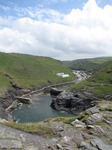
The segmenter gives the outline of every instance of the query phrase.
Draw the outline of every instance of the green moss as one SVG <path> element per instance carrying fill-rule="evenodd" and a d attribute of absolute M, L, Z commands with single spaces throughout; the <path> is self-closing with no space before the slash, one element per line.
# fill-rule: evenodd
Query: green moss
<path fill-rule="evenodd" d="M 78 119 L 84 122 L 85 124 L 88 118 L 89 118 L 90 114 L 86 114 L 85 112 L 82 113 L 77 116 L 77 120 Z"/>
<path fill-rule="evenodd" d="M 53 118 L 48 118 L 43 121 L 49 123 L 52 119 Z"/>
<path fill-rule="evenodd" d="M 39 135 L 42 135 L 46 137 L 53 137 L 51 136 L 55 135 L 55 133 L 53 129 L 47 126 L 37 123 L 22 123 L 8 122 L 6 122 L 2 123 L 13 128 L 24 131 L 24 132 L 35 133 Z"/>
<path fill-rule="evenodd" d="M 58 118 L 54 118 L 53 121 L 56 122 L 63 122 L 67 124 L 72 124 L 70 123 L 76 119 L 75 117 L 56 117 Z"/>
<path fill-rule="evenodd" d="M 100 108 L 101 111 L 112 111 L 112 106 L 109 106 L 105 108 Z"/>
<path fill-rule="evenodd" d="M 75 122 L 76 117 L 70 117 L 64 121 L 64 123 L 69 124 L 71 124 L 74 120 Z"/>
<path fill-rule="evenodd" d="M 112 101 L 106 100 L 100 100 L 97 104 L 101 112 L 102 111 L 112 111 Z"/>
<path fill-rule="evenodd" d="M 101 126 L 103 128 L 108 127 L 108 124 L 105 122 L 96 122 L 95 125 Z"/>

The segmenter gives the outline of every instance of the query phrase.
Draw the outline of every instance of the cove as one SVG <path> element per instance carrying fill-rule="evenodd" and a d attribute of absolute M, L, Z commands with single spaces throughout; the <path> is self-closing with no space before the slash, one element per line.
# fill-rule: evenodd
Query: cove
<path fill-rule="evenodd" d="M 48 118 L 62 117 L 69 117 L 74 115 L 70 114 L 66 113 L 68 112 L 57 111 L 51 108 L 50 105 L 52 101 L 52 99 L 49 93 L 47 93 L 39 96 L 35 94 L 32 99 L 33 103 L 29 105 L 26 105 L 24 104 L 13 111 L 12 114 L 13 118 L 19 122 L 37 122 L 42 121 Z M 59 87 L 57 88 L 60 89 L 67 89 L 68 85 L 67 86 Z"/>

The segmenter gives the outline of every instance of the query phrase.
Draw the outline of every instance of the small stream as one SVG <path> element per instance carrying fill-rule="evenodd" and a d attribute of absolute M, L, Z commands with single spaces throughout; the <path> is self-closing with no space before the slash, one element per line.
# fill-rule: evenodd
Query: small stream
<path fill-rule="evenodd" d="M 45 120 L 47 118 L 53 118 L 63 116 L 63 117 L 74 116 L 71 114 L 66 113 L 68 112 L 62 112 L 62 111 L 60 112 L 55 110 L 50 107 L 50 105 L 52 101 L 52 99 L 49 93 L 45 93 L 47 94 L 40 95 L 40 96 L 35 94 L 32 99 L 33 103 L 29 105 L 25 104 L 24 104 L 20 106 L 12 112 L 13 118 L 19 122 L 36 122 Z M 68 88 L 69 85 L 64 86 L 58 87 L 58 89 L 64 90 Z"/>

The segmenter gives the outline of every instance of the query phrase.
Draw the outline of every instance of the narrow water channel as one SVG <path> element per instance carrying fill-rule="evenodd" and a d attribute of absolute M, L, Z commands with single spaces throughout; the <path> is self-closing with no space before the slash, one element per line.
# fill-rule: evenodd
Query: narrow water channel
<path fill-rule="evenodd" d="M 42 121 L 47 118 L 51 118 L 63 116 L 69 117 L 67 116 L 74 116 L 70 114 L 69 114 L 66 112 L 60 112 L 55 110 L 50 107 L 50 105 L 52 101 L 51 97 L 49 93 L 46 94 L 40 95 L 41 96 L 35 95 L 34 94 L 32 99 L 33 103 L 29 105 L 26 105 L 24 104 L 12 112 L 13 118 L 19 122 L 35 122 Z M 58 87 L 58 89 L 65 89 L 69 86 L 64 86 L 62 87 Z"/>
<path fill-rule="evenodd" d="M 63 116 L 69 117 L 67 116 L 74 116 L 71 114 L 66 113 L 68 112 L 60 112 L 55 110 L 50 107 L 50 105 L 52 101 L 51 97 L 49 93 L 45 94 L 39 96 L 34 94 L 32 99 L 33 103 L 29 105 L 26 105 L 24 104 L 12 112 L 12 114 L 13 118 L 19 122 L 36 122 L 45 120 L 47 118 L 53 118 Z M 78 83 L 82 81 L 83 80 L 84 80 L 89 77 L 84 71 L 74 71 L 76 70 L 72 71 L 75 73 L 78 78 L 75 81 L 75 83 Z M 57 89 L 62 90 L 66 90 L 71 85 L 64 85 L 66 86 L 61 86 L 57 87 Z"/>

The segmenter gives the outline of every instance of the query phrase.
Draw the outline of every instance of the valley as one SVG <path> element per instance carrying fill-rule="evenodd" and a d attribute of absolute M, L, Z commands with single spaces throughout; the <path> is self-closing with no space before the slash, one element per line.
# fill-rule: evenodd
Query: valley
<path fill-rule="evenodd" d="M 10 54 L 0 53 L 0 81 L 0 103 L 1 101 L 0 110 L 0 138 L 1 136 L 0 145 L 1 149 L 22 149 L 29 150 L 27 149 L 36 150 L 55 150 L 59 149 L 68 150 L 66 149 L 75 150 L 73 149 L 80 150 L 86 149 L 91 150 L 106 150 L 104 149 L 112 150 L 112 60 L 107 58 L 100 59 L 94 58 L 96 65 L 91 66 L 90 64 L 92 70 L 89 69 L 89 62 L 94 60 L 89 60 L 86 65 L 86 70 L 85 66 L 79 67 L 79 71 L 72 71 L 70 68 L 75 69 L 71 67 L 69 68 L 65 65 L 61 62 L 50 58 L 37 57 L 26 55 L 14 54 Z M 48 113 L 47 117 L 42 119 L 39 115 L 34 112 L 31 118 L 34 116 L 37 118 L 40 117 L 40 120 L 31 121 L 19 121 L 24 123 L 19 123 L 12 121 L 8 121 L 8 117 L 5 109 L 11 105 L 15 100 L 16 96 L 31 96 L 38 103 L 39 97 L 43 107 L 38 108 L 34 102 L 35 109 L 38 109 L 39 112 L 43 111 L 45 115 L 44 109 L 49 109 L 48 106 L 43 106 L 47 103 L 48 94 L 35 96 L 42 89 L 46 89 L 45 87 L 53 87 L 61 84 L 61 86 L 66 83 L 73 83 L 71 84 L 67 84 L 64 88 L 64 90 L 66 86 L 66 91 L 62 92 L 58 95 L 54 97 L 51 97 L 49 105 L 51 104 L 50 110 L 53 110 L 50 113 L 56 112 L 58 114 L 61 112 L 67 114 L 69 113 L 73 115 L 70 116 L 62 115 L 51 117 Z M 30 116 L 30 105 L 26 105 L 25 108 L 27 112 L 26 117 L 22 113 L 23 120 Z M 63 73 L 67 74 L 71 77 L 64 78 L 60 78 L 55 74 L 59 73 Z"/>

